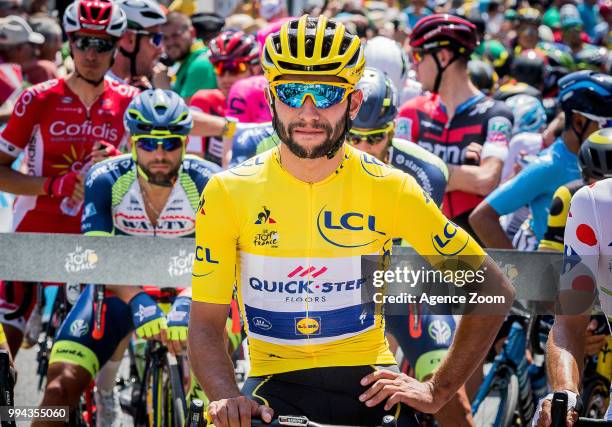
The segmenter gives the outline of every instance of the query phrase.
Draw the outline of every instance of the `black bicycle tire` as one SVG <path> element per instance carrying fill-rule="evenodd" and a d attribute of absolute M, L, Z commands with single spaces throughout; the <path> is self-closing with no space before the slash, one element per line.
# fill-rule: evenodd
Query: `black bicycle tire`
<path fill-rule="evenodd" d="M 173 427 L 183 427 L 187 416 L 187 411 L 186 398 L 184 392 L 182 378 L 176 359 L 172 362 L 170 353 L 168 351 L 165 358 L 168 369 L 171 388 L 172 411 Z"/>

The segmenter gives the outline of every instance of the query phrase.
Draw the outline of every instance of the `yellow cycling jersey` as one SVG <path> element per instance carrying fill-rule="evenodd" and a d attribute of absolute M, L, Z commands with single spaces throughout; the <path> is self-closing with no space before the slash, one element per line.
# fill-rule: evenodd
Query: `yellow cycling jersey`
<path fill-rule="evenodd" d="M 318 183 L 307 183 L 297 179 L 282 167 L 279 148 L 274 148 L 213 177 L 204 189 L 196 222 L 196 245 L 192 287 L 194 301 L 229 305 L 236 283 L 239 303 L 248 336 L 252 377 L 318 367 L 396 363 L 385 339 L 383 317 L 378 310 L 366 309 L 361 300 L 361 288 L 365 281 L 361 269 L 361 255 L 389 255 L 393 237 L 403 238 L 434 266 L 462 255 L 472 255 L 472 267 L 478 267 L 484 260 L 484 251 L 468 234 L 448 220 L 411 176 L 384 164 L 373 157 L 345 144 L 341 163 L 334 173 Z"/>

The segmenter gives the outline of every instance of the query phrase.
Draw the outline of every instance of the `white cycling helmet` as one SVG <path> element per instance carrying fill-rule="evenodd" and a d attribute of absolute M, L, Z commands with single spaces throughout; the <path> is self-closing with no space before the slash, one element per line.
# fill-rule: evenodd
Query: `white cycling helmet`
<path fill-rule="evenodd" d="M 79 31 L 92 34 L 106 34 L 118 38 L 122 36 L 127 26 L 127 20 L 124 11 L 111 1 L 107 0 L 98 1 L 96 0 L 77 0 L 66 8 L 63 19 L 63 25 L 64 31 L 68 34 Z"/>
<path fill-rule="evenodd" d="M 157 1 L 153 0 L 117 0 L 116 3 L 125 13 L 127 17 L 128 25 L 128 29 L 144 29 L 159 25 L 165 24 L 167 20 L 164 12 Z"/>
<path fill-rule="evenodd" d="M 404 49 L 395 41 L 387 37 L 377 36 L 366 42 L 364 52 L 367 67 L 375 68 L 387 74 L 397 89 L 403 88 L 407 78 L 409 69 L 409 63 Z"/>

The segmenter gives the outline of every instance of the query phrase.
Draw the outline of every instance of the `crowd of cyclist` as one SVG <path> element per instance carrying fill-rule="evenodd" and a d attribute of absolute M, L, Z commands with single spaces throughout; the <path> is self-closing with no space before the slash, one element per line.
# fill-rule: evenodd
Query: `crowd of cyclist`
<path fill-rule="evenodd" d="M 50 9 L 46 3 L 0 0 L 0 191 L 0 228 L 5 232 L 81 233 L 96 236 L 194 237 L 196 217 L 205 212 L 199 197 L 212 175 L 226 169 L 248 165 L 252 157 L 280 145 L 276 112 L 268 97 L 287 98 L 264 75 L 262 64 L 271 37 L 303 13 L 330 17 L 361 39 L 366 68 L 355 87 L 363 92 L 363 102 L 354 120 L 346 112 L 346 143 L 412 176 L 447 216 L 486 248 L 563 252 L 569 260 L 590 237 L 569 214 L 571 197 L 598 190 L 597 182 L 612 177 L 612 2 L 605 1 L 352 1 L 306 2 L 300 10 L 291 10 L 284 0 L 227 1 L 219 12 L 199 11 L 197 2 L 178 0 L 168 4 L 154 0 L 80 0 Z M 54 339 L 42 405 L 74 406 L 95 377 L 98 425 L 119 425 L 121 417 L 115 385 L 117 370 L 132 336 L 162 341 L 173 354 L 186 352 L 192 289 L 179 290 L 169 312 L 159 308 L 153 290 L 124 286 L 106 286 L 105 316 L 118 327 L 107 328 L 102 338 L 93 336 L 94 287 L 85 285 Z M 414 334 L 400 316 L 388 321 L 389 341 L 400 347 L 417 381 L 432 376 L 448 349 L 459 319 L 426 313 L 421 313 L 422 331 Z M 36 344 L 40 330 L 40 309 L 33 300 L 22 317 L 5 316 L 21 307 L 28 283 L 5 281 L 0 284 L 0 344 L 18 358 L 19 348 Z M 435 416 L 439 425 L 474 425 L 469 406 L 474 392 L 467 383 Z M 588 344 L 589 355 L 597 354 L 606 343 L 605 335 L 594 335 L 588 322 L 568 322 Z M 579 386 L 561 375 L 549 375 L 549 390 L 568 390 L 571 406 L 578 409 Z M 601 190 L 597 222 L 603 234 L 612 214 L 611 194 Z M 441 340 L 424 332 L 435 322 L 446 325 L 452 333 Z M 539 407 L 533 424 L 546 425 L 546 402 Z M 227 322 L 233 351 L 240 333 Z M 580 241 L 568 246 L 566 223 Z M 258 221 L 269 222 L 272 215 L 265 208 Z M 563 323 L 557 322 L 553 330 L 560 337 Z"/>

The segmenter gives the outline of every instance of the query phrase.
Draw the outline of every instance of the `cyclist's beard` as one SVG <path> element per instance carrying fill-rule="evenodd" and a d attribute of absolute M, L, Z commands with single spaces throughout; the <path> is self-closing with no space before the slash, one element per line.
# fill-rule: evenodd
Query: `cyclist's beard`
<path fill-rule="evenodd" d="M 160 165 L 162 164 L 165 165 L 173 166 L 171 162 L 165 161 L 156 161 L 148 163 L 146 167 L 145 165 L 139 164 L 140 167 L 147 177 L 149 184 L 165 187 L 172 187 L 176 180 L 181 164 L 180 162 L 168 172 L 152 172 L 147 166 Z"/>
<path fill-rule="evenodd" d="M 337 141 L 345 132 L 345 125 L 344 120 L 339 120 L 334 128 L 328 123 L 316 122 L 309 125 L 310 127 L 323 130 L 325 131 L 326 137 L 325 141 L 318 145 L 313 147 L 305 147 L 297 143 L 291 136 L 296 127 L 306 127 L 308 123 L 301 121 L 292 121 L 286 128 L 275 113 L 273 116 L 273 126 L 280 140 L 285 143 L 291 152 L 299 158 L 308 159 L 313 159 L 323 157 L 327 155 Z"/>

